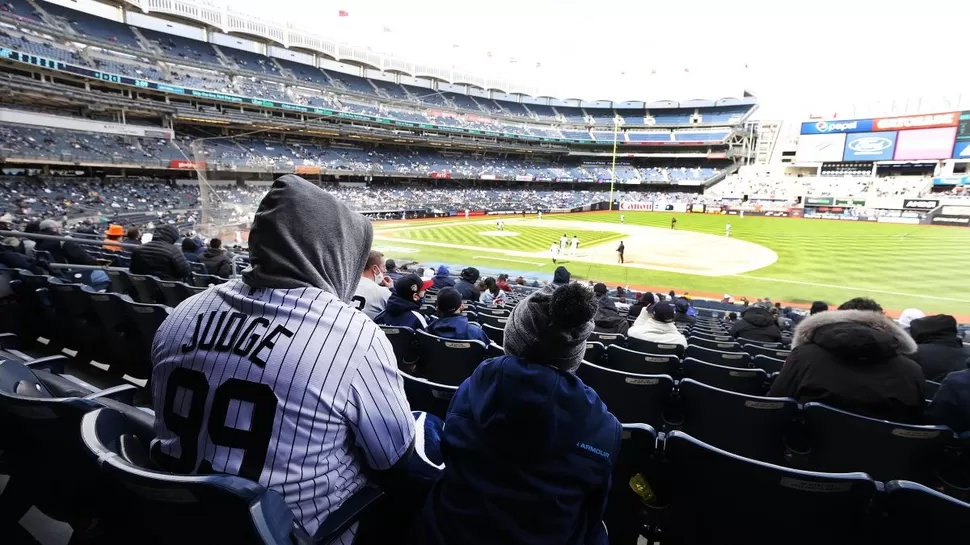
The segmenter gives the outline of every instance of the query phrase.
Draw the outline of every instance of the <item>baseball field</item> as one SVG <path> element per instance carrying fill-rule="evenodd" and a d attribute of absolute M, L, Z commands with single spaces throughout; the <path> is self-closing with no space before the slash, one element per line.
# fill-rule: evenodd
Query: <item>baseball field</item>
<path fill-rule="evenodd" d="M 644 289 L 685 291 L 701 296 L 766 297 L 798 305 L 821 299 L 835 305 L 855 296 L 869 296 L 891 311 L 914 307 L 929 313 L 950 313 L 970 319 L 970 282 L 966 281 L 970 264 L 970 228 L 799 219 L 688 214 L 676 214 L 678 228 L 671 230 L 671 213 L 627 212 L 621 225 L 619 211 L 523 218 L 503 216 L 504 230 L 497 230 L 498 217 L 377 223 L 374 246 L 398 261 L 417 261 L 433 265 L 446 264 L 453 269 L 473 265 L 489 275 L 500 272 L 542 280 L 550 278 L 555 267 L 550 246 L 563 236 L 579 238 L 579 248 L 574 252 L 569 244 L 556 260 L 569 269 L 573 277 Z M 619 264 L 616 250 L 621 240 L 625 244 L 624 264 Z M 730 236 L 725 236 L 727 223 L 731 224 Z"/>

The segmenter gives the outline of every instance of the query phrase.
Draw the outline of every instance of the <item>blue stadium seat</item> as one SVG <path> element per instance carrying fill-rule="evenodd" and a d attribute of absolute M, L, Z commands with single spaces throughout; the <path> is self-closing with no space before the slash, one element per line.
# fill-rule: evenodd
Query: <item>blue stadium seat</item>
<path fill-rule="evenodd" d="M 932 482 L 935 477 L 934 472 L 945 448 L 954 442 L 953 431 L 944 426 L 927 426 L 903 424 L 870 418 L 834 408 L 820 403 L 808 403 L 803 407 L 802 414 L 806 424 L 810 452 L 793 454 L 791 462 L 793 466 L 817 471 L 863 471 L 880 481 L 902 479 L 920 482 Z"/>
<path fill-rule="evenodd" d="M 754 356 L 751 362 L 751 367 L 764 370 L 767 374 L 779 373 L 784 366 L 786 360 L 769 357 L 761 354 Z"/>
<path fill-rule="evenodd" d="M 171 474 L 158 469 L 148 455 L 150 442 L 154 437 L 153 429 L 114 410 L 102 409 L 86 414 L 80 423 L 80 433 L 87 448 L 107 479 L 111 480 L 122 517 L 113 518 L 111 528 L 122 536 L 139 535 L 138 542 L 146 544 L 256 543 L 275 545 L 310 544 L 327 544 L 339 537 L 373 507 L 382 494 L 376 488 L 365 488 L 350 498 L 325 521 L 321 529 L 311 538 L 294 520 L 293 514 L 278 493 L 241 477 L 226 475 L 191 476 Z"/>
<path fill-rule="evenodd" d="M 481 362 L 485 359 L 486 347 L 481 341 L 473 340 L 457 340 L 438 337 L 421 330 L 415 333 L 419 350 L 419 358 L 418 369 L 420 376 L 437 383 L 457 386 L 470 376 Z"/>
<path fill-rule="evenodd" d="M 748 341 L 741 344 L 741 349 L 753 358 L 760 355 L 785 361 L 790 353 L 791 351 L 780 347 L 774 348 L 768 348 Z"/>
<path fill-rule="evenodd" d="M 684 376 L 714 387 L 726 390 L 755 396 L 764 394 L 766 382 L 768 378 L 767 373 L 760 369 L 745 369 L 714 364 L 699 360 L 688 356 L 683 363 Z"/>
<path fill-rule="evenodd" d="M 404 390 L 412 411 L 423 411 L 435 415 L 444 420 L 451 400 L 457 391 L 458 387 L 435 383 L 412 375 L 402 371 L 401 374 L 404 381 Z"/>
<path fill-rule="evenodd" d="M 733 341 L 712 341 L 693 334 L 687 338 L 689 346 L 695 346 L 705 348 L 711 350 L 725 352 L 740 352 L 741 348 L 737 342 Z"/>
<path fill-rule="evenodd" d="M 683 432 L 675 431 L 667 435 L 664 446 L 665 461 L 664 472 L 669 478 L 670 496 L 662 527 L 664 545 L 716 544 L 723 545 L 856 545 L 867 543 L 870 524 L 869 508 L 876 491 L 876 483 L 865 473 L 822 473 L 801 471 L 745 458 L 707 444 Z"/>
<path fill-rule="evenodd" d="M 604 333 L 595 331 L 588 337 L 588 342 L 598 342 L 608 347 L 613 344 L 617 344 L 622 345 L 626 343 L 626 338 L 624 335 L 615 333 Z"/>
<path fill-rule="evenodd" d="M 627 338 L 627 347 L 635 351 L 652 354 L 664 355 L 673 354 L 682 359 L 685 351 L 685 346 L 678 344 L 660 344 L 640 339 L 631 336 Z"/>
<path fill-rule="evenodd" d="M 662 355 L 643 353 L 614 344 L 607 347 L 607 362 L 606 367 L 612 369 L 630 373 L 653 375 L 666 375 L 677 376 L 680 372 L 680 359 L 675 355 Z"/>
<path fill-rule="evenodd" d="M 785 448 L 783 438 L 798 410 L 797 402 L 793 399 L 752 396 L 720 389 L 685 377 L 678 385 L 683 414 L 683 431 L 702 441 L 735 454 L 771 463 L 783 464 Z"/>
<path fill-rule="evenodd" d="M 413 372 L 416 363 L 418 359 L 417 347 L 414 330 L 410 328 L 401 326 L 396 326 L 380 325 L 380 327 L 391 344 L 395 354 L 399 368 L 403 371 Z"/>
<path fill-rule="evenodd" d="M 664 412 L 674 386 L 673 378 L 667 375 L 647 375 L 622 372 L 589 363 L 584 361 L 576 371 L 576 375 L 588 386 L 596 391 L 611 413 L 622 423 L 646 423 L 657 429 L 662 429 L 665 423 Z"/>
<path fill-rule="evenodd" d="M 747 368 L 751 360 L 750 356 L 746 353 L 738 351 L 723 351 L 704 347 L 696 345 L 689 344 L 685 353 L 685 358 L 691 358 L 713 364 L 724 366 L 740 368 Z"/>
<path fill-rule="evenodd" d="M 487 323 L 482 323 L 481 327 L 486 334 L 492 342 L 500 346 L 504 346 L 504 328 L 495 327 Z"/>
<path fill-rule="evenodd" d="M 621 448 L 613 463 L 612 484 L 606 510 L 603 519 L 607 526 L 611 544 L 636 544 L 638 536 L 644 533 L 643 500 L 652 492 L 649 488 L 651 482 L 656 483 L 657 468 L 658 464 L 655 455 L 657 440 L 657 433 L 650 425 L 634 423 L 636 424 L 623 424 Z"/>
<path fill-rule="evenodd" d="M 885 484 L 885 496 L 882 503 L 887 513 L 879 535 L 881 542 L 887 545 L 910 545 L 917 543 L 924 545 L 947 545 L 961 540 L 970 535 L 970 504 L 943 494 L 920 484 L 903 480 L 894 480 Z"/>
<path fill-rule="evenodd" d="M 584 356 L 585 361 L 598 365 L 605 365 L 606 347 L 600 342 L 591 342 L 587 341 Z"/>
<path fill-rule="evenodd" d="M 161 300 L 157 302 L 174 308 L 183 301 L 195 294 L 188 285 L 183 282 L 173 281 L 168 281 L 156 279 L 155 283 L 160 293 Z"/>

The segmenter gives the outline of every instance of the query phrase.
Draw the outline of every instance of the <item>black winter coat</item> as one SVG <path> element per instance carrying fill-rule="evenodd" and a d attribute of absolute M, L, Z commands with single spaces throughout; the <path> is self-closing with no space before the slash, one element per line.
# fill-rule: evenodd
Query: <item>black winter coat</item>
<path fill-rule="evenodd" d="M 155 230 L 151 241 L 132 251 L 129 269 L 132 274 L 156 276 L 160 279 L 170 281 L 180 281 L 190 276 L 190 267 L 181 250 L 175 243 L 180 238 L 177 230 L 174 226 L 166 225 Z"/>
<path fill-rule="evenodd" d="M 860 415 L 903 423 L 921 423 L 924 404 L 924 378 L 920 367 L 905 355 L 916 351 L 916 345 L 906 332 L 893 321 L 880 313 L 871 311 L 845 310 L 819 313 L 803 321 L 796 330 L 791 354 L 767 395 L 794 398 L 800 403 L 819 402 Z"/>
<path fill-rule="evenodd" d="M 205 265 L 209 274 L 215 275 L 223 278 L 227 278 L 231 277 L 233 270 L 231 259 L 225 249 L 221 248 L 217 250 L 210 248 L 206 248 L 198 260 Z"/>
<path fill-rule="evenodd" d="M 81 245 L 71 241 L 38 240 L 34 248 L 34 252 L 41 251 L 45 251 L 50 253 L 54 262 L 81 265 L 98 265 L 97 261 L 84 250 Z M 60 234 L 52 231 L 42 231 L 41 234 L 52 235 L 56 236 Z"/>
<path fill-rule="evenodd" d="M 742 313 L 740 318 L 732 328 L 730 334 L 736 338 L 741 338 L 754 341 L 767 342 L 780 342 L 782 338 L 781 332 L 772 315 L 768 310 L 760 307 L 750 307 Z"/>
<path fill-rule="evenodd" d="M 970 347 L 964 347 L 962 342 L 957 336 L 957 325 L 954 317 L 947 315 L 935 315 L 912 321 L 910 325 L 910 334 L 918 346 L 916 353 L 910 357 L 921 366 L 927 380 L 939 382 L 949 373 L 965 369 L 965 363 L 970 357 Z"/>

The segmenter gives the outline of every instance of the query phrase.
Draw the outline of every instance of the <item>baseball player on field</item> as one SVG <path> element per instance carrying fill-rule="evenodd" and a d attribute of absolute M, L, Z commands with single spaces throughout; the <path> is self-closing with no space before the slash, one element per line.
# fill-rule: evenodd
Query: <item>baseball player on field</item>
<path fill-rule="evenodd" d="M 401 473 L 414 447 L 415 427 L 391 345 L 377 325 L 349 304 L 365 267 L 373 236 L 370 222 L 325 191 L 294 175 L 279 177 L 259 206 L 250 235 L 251 266 L 242 275 L 180 303 L 159 328 L 152 347 L 152 385 L 156 436 L 151 455 L 165 470 L 185 474 L 225 473 L 242 476 L 278 492 L 312 537 L 332 511 L 369 482 L 369 475 Z M 353 526 L 337 542 L 351 545 L 357 528 Z"/>

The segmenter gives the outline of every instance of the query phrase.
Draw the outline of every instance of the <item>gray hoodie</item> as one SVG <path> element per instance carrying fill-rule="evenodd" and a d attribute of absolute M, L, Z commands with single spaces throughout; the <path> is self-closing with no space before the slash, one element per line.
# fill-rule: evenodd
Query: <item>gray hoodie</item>
<path fill-rule="evenodd" d="M 342 301 L 349 302 L 355 292 L 373 240 L 373 233 L 370 221 L 352 210 L 329 193 L 295 175 L 285 175 L 276 180 L 257 210 L 249 239 L 251 265 L 243 274 L 244 283 L 259 288 L 291 289 L 305 287 L 314 287 L 335 295 Z"/>

